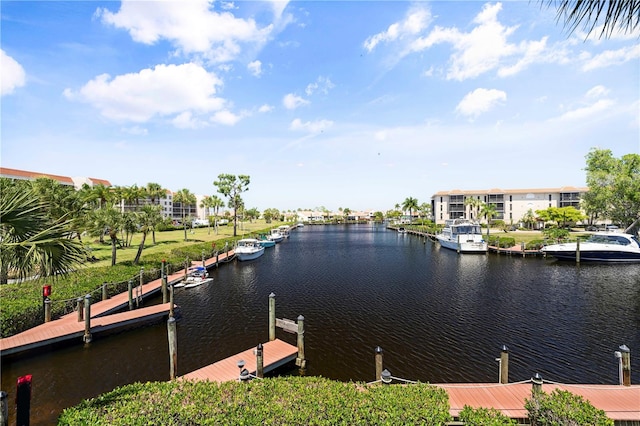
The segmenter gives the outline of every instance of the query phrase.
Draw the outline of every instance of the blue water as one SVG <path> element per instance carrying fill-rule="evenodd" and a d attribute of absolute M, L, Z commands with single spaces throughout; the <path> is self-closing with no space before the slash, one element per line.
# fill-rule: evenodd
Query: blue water
<path fill-rule="evenodd" d="M 624 343 L 631 349 L 632 383 L 640 383 L 640 265 L 599 265 L 562 263 L 550 259 L 497 255 L 459 255 L 428 240 L 387 230 L 382 225 L 308 226 L 292 231 L 290 238 L 267 250 L 261 258 L 248 262 L 232 262 L 210 272 L 215 282 L 190 289 L 176 289 L 175 299 L 181 315 L 178 324 L 178 370 L 181 375 L 268 340 L 268 294 L 276 294 L 276 317 L 293 319 L 304 315 L 307 369 L 302 373 L 346 381 L 375 381 L 374 349 L 379 346 L 384 350 L 384 364 L 395 377 L 434 383 L 451 382 L 497 382 L 500 347 L 507 345 L 510 355 L 510 381 L 527 380 L 537 372 L 546 380 L 568 383 L 618 383 L 618 364 L 613 352 Z M 87 349 L 79 345 L 2 365 L 2 389 L 13 395 L 17 376 L 34 374 L 32 417 L 50 423 L 61 409 L 133 381 L 169 380 L 169 364 L 166 324 L 161 324 L 94 341 Z M 295 345 L 297 337 L 278 330 L 278 337 Z M 294 366 L 281 374 L 300 374 Z"/>

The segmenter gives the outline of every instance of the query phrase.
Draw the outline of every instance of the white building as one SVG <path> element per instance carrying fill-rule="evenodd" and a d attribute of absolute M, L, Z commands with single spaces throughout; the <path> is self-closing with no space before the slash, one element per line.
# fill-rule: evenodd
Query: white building
<path fill-rule="evenodd" d="M 470 198 L 476 198 L 486 204 L 494 205 L 498 214 L 491 219 L 502 220 L 508 224 L 517 224 L 530 210 L 535 214 L 535 210 L 544 210 L 550 207 L 563 207 L 572 206 L 579 209 L 582 197 L 589 189 L 585 187 L 562 187 L 560 188 L 530 189 L 509 189 L 471 190 L 465 191 L 459 190 L 441 191 L 433 195 L 431 199 L 432 215 L 435 223 L 444 224 L 445 220 L 460 218 L 475 219 L 482 222 L 483 218 L 479 216 L 478 211 L 465 202 Z"/>

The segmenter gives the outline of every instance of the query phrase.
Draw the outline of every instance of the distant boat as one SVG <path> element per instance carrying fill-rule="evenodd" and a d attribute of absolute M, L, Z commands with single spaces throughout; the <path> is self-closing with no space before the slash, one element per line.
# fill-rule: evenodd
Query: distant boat
<path fill-rule="evenodd" d="M 284 238 L 284 237 L 279 230 L 280 229 L 271 229 L 270 233 L 267 238 L 277 243 L 282 241 Z"/>
<path fill-rule="evenodd" d="M 246 261 L 255 259 L 261 256 L 265 252 L 265 247 L 261 245 L 259 240 L 252 238 L 246 238 L 238 241 L 235 250 L 234 249 L 235 254 L 240 261 Z"/>
<path fill-rule="evenodd" d="M 640 263 L 640 239 L 636 236 L 620 232 L 610 232 L 604 231 L 594 233 L 586 240 L 579 243 L 579 247 L 577 242 L 567 243 L 553 244 L 542 247 L 540 251 L 561 260 L 567 260 L 576 261 L 578 249 L 579 248 L 580 257 L 580 261 L 591 262 L 628 263 Z"/>
<path fill-rule="evenodd" d="M 451 219 L 445 221 L 445 226 L 440 233 L 436 235 L 436 239 L 440 242 L 441 246 L 451 250 L 455 250 L 461 253 L 486 253 L 488 249 L 488 244 L 483 238 L 480 225 L 474 221 L 466 219 Z"/>
<path fill-rule="evenodd" d="M 398 233 L 405 234 L 407 232 L 405 228 L 403 227 L 399 227 L 397 230 Z"/>
<path fill-rule="evenodd" d="M 276 242 L 268 239 L 260 239 L 259 241 L 258 239 L 258 244 L 266 248 L 272 247 L 276 245 Z"/>
<path fill-rule="evenodd" d="M 213 278 L 208 277 L 208 273 L 205 267 L 202 266 L 190 267 L 187 273 L 187 277 L 182 281 L 174 285 L 175 288 L 179 288 L 181 287 L 188 288 L 192 288 L 204 284 L 212 282 Z"/>
<path fill-rule="evenodd" d="M 290 226 L 286 225 L 282 225 L 278 227 L 278 231 L 281 233 L 284 238 L 288 238 L 290 233 Z"/>

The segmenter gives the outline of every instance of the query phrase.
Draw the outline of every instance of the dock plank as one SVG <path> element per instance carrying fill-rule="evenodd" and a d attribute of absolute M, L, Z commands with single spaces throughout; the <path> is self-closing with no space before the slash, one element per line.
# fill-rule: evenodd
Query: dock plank
<path fill-rule="evenodd" d="M 245 367 L 251 374 L 256 375 L 256 363 L 255 348 L 251 348 L 239 353 L 179 377 L 178 379 L 219 382 L 238 380 L 239 376 L 239 369 L 237 365 L 239 360 L 245 361 Z M 263 367 L 265 373 L 274 369 L 288 362 L 295 360 L 298 352 L 297 347 L 278 339 L 263 344 Z"/>
<path fill-rule="evenodd" d="M 434 384 L 448 391 L 451 415 L 457 417 L 465 405 L 477 408 L 481 407 L 498 409 L 505 415 L 511 418 L 527 418 L 528 414 L 524 407 L 525 400 L 531 398 L 532 387 L 530 383 L 497 384 L 489 383 L 479 383 L 457 384 Z M 640 421 L 640 385 L 625 386 L 586 384 L 545 384 L 541 387 L 544 392 L 549 393 L 556 389 L 567 391 L 580 396 L 589 401 L 593 406 L 606 412 L 608 417 L 617 421 Z"/>

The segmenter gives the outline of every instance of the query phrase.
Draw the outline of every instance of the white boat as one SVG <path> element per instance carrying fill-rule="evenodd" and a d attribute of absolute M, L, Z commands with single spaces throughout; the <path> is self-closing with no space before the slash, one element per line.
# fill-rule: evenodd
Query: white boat
<path fill-rule="evenodd" d="M 279 229 L 271 229 L 270 233 L 267 238 L 270 240 L 277 242 L 275 243 L 281 242 L 284 238 L 284 236 L 280 233 Z"/>
<path fill-rule="evenodd" d="M 245 238 L 247 239 L 242 239 L 237 242 L 237 245 L 234 251 L 237 258 L 241 261 L 253 260 L 259 257 L 264 253 L 265 247 L 260 244 L 259 240 L 252 238 Z"/>
<path fill-rule="evenodd" d="M 445 226 L 441 232 L 436 235 L 436 239 L 440 242 L 441 246 L 462 253 L 486 253 L 488 249 L 488 245 L 482 234 L 480 225 L 476 222 L 468 219 L 451 219 L 445 221 Z"/>
<path fill-rule="evenodd" d="M 289 237 L 290 229 L 291 229 L 290 226 L 286 225 L 282 225 L 277 228 L 284 238 L 288 238 Z"/>
<path fill-rule="evenodd" d="M 407 232 L 405 228 L 403 227 L 399 227 L 397 230 L 398 233 L 405 234 Z"/>
<path fill-rule="evenodd" d="M 577 253 L 579 251 L 580 257 L 580 261 L 593 262 L 626 263 L 640 263 L 640 239 L 634 235 L 621 232 L 613 232 L 603 231 L 592 234 L 587 240 L 579 242 L 565 243 L 553 244 L 542 247 L 540 250 L 543 254 L 549 255 L 561 260 L 567 260 L 576 261 Z"/>
<path fill-rule="evenodd" d="M 187 273 L 187 277 L 182 281 L 174 285 L 175 288 L 179 288 L 181 287 L 188 288 L 192 288 L 204 284 L 212 282 L 213 278 L 208 277 L 208 273 L 205 267 L 202 266 L 190 267 Z"/>

